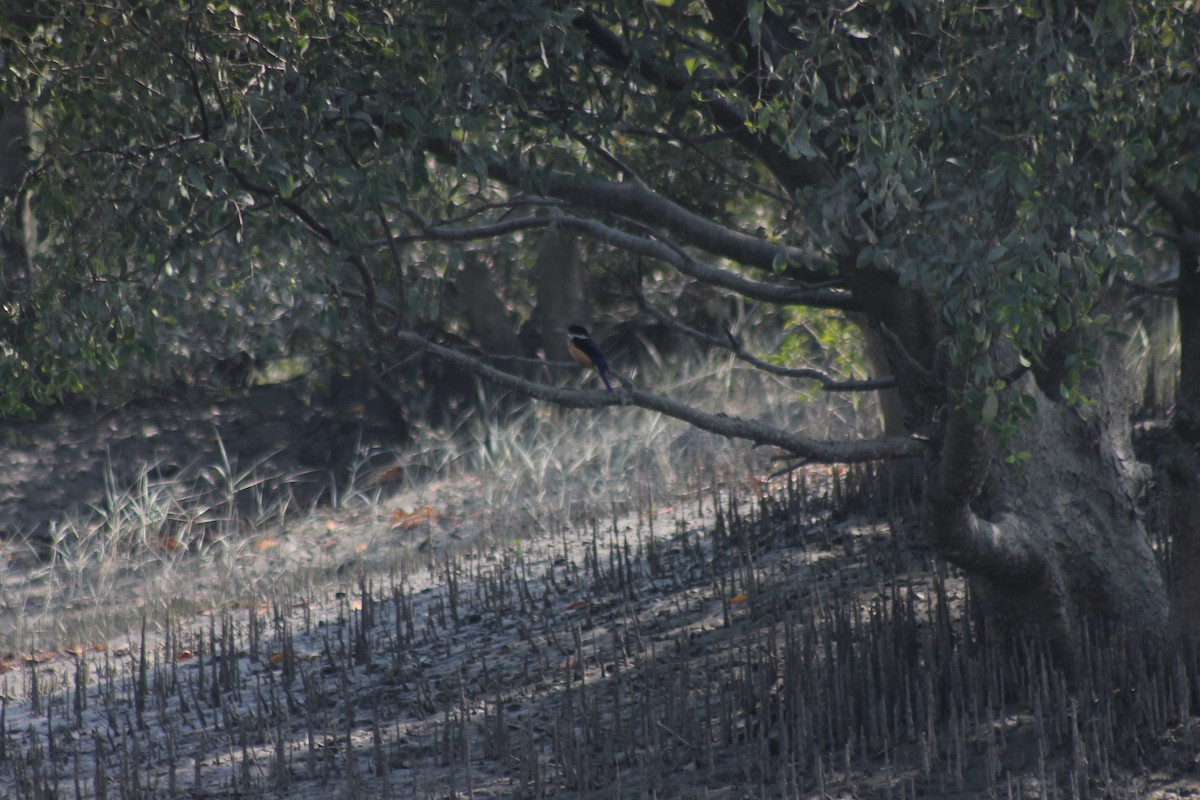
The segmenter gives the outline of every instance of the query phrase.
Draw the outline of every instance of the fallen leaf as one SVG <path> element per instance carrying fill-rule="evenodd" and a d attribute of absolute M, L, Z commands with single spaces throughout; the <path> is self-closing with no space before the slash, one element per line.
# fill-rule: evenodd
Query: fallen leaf
<path fill-rule="evenodd" d="M 393 513 L 391 518 L 393 529 L 410 529 L 426 522 L 435 522 L 440 515 L 429 505 L 409 512 L 398 510 Z"/>
<path fill-rule="evenodd" d="M 393 467 L 383 470 L 375 475 L 370 482 L 376 484 L 385 482 L 402 480 L 405 475 L 404 469 L 400 467 Z"/>

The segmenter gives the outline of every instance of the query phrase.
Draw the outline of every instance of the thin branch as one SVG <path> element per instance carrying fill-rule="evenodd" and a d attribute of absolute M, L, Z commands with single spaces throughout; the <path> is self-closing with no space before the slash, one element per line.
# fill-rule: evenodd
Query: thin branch
<path fill-rule="evenodd" d="M 326 290 L 331 298 L 344 298 L 366 304 L 367 300 L 366 294 L 358 290 L 343 287 L 335 283 L 327 281 Z M 400 315 L 400 311 L 394 304 L 375 298 L 374 303 L 376 308 L 390 314 L 395 318 Z"/>
<path fill-rule="evenodd" d="M 329 227 L 322 223 L 307 209 L 294 200 L 283 198 L 279 192 L 271 187 L 253 182 L 242 170 L 232 167 L 228 167 L 229 171 L 235 178 L 240 186 L 255 195 L 279 204 L 290 211 L 308 228 L 329 244 L 334 245 L 339 244 L 337 238 Z"/>
<path fill-rule="evenodd" d="M 671 132 L 622 124 L 615 127 L 619 132 L 665 142 L 682 144 L 703 159 L 711 166 L 738 184 L 748 188 L 751 192 L 756 193 L 775 201 L 786 207 L 797 207 L 795 199 L 789 196 L 739 174 L 719 159 L 714 157 L 700 145 L 711 142 L 732 139 L 731 135 L 726 132 L 696 136 L 685 135 L 677 132 Z"/>
<path fill-rule="evenodd" d="M 1124 275 L 1118 275 L 1117 281 L 1137 294 L 1157 296 L 1174 299 L 1179 297 L 1178 277 L 1173 277 L 1165 280 L 1152 283 L 1145 283 L 1136 281 Z"/>
<path fill-rule="evenodd" d="M 397 290 L 397 301 L 396 305 L 400 312 L 394 319 L 392 330 L 399 330 L 407 324 L 406 316 L 407 302 L 405 282 L 406 278 L 403 261 L 386 215 L 380 202 L 375 200 L 375 209 L 380 226 L 387 240 L 389 253 L 393 268 Z"/>
<path fill-rule="evenodd" d="M 773 200 L 786 207 L 797 207 L 796 199 L 771 189 L 736 173 L 725 164 L 709 155 L 706 151 L 690 139 L 680 139 L 686 146 L 720 172 L 739 184 L 747 187 L 754 192 Z"/>
<path fill-rule="evenodd" d="M 305 226 L 328 244 L 337 247 L 339 241 L 333 230 L 321 222 L 306 208 L 294 199 L 285 199 L 273 188 L 255 183 L 241 170 L 230 167 L 230 171 L 241 186 L 252 193 L 272 202 L 278 203 L 295 215 Z M 354 253 L 346 259 L 357 272 L 363 285 L 362 299 L 364 320 L 370 332 L 377 338 L 383 338 L 383 331 L 379 326 L 376 314 L 378 305 L 376 289 L 373 274 L 360 253 Z"/>
<path fill-rule="evenodd" d="M 789 304 L 854 311 L 859 309 L 857 303 L 850 293 L 823 288 L 784 285 L 755 281 L 697 260 L 669 242 L 651 239 L 623 231 L 595 220 L 560 214 L 521 217 L 489 225 L 473 227 L 447 227 L 432 223 L 407 206 L 393 200 L 386 203 L 408 216 L 423 232 L 399 237 L 400 242 L 423 240 L 464 241 L 489 238 L 553 224 L 585 233 L 593 238 L 627 251 L 665 262 L 681 273 L 707 284 L 728 290 L 749 298 L 777 304 Z M 375 246 L 383 246 L 384 241 L 370 243 Z"/>
<path fill-rule="evenodd" d="M 363 285 L 363 304 L 364 318 L 369 331 L 377 339 L 382 338 L 383 332 L 379 326 L 376 315 L 377 309 L 376 290 L 373 275 L 361 255 L 355 254 L 349 256 L 348 260 L 358 273 Z"/>
<path fill-rule="evenodd" d="M 205 101 L 196 69 L 192 59 L 185 53 L 175 55 L 179 60 L 183 62 L 188 72 L 190 85 L 201 119 L 201 135 L 204 140 L 210 140 L 212 130 Z M 191 33 L 196 16 L 189 16 L 187 26 L 189 33 Z M 196 39 L 197 50 L 202 50 L 199 43 L 199 38 L 197 34 Z"/>
<path fill-rule="evenodd" d="M 792 189 L 824 183 L 830 176 L 832 168 L 824 158 L 791 158 L 769 138 L 753 132 L 747 124 L 749 120 L 741 110 L 717 94 L 701 91 L 702 107 L 712 114 L 714 122 L 748 150 L 756 155 L 776 176 L 783 186 Z M 584 11 L 572 21 L 607 57 L 624 67 L 636 67 L 643 78 L 674 92 L 690 91 L 687 78 L 645 54 L 641 54 L 635 59 L 626 42 L 590 11 Z"/>
<path fill-rule="evenodd" d="M 394 335 L 393 341 L 415 352 L 423 352 L 459 367 L 491 382 L 540 400 L 571 408 L 599 408 L 609 406 L 636 406 L 661 413 L 717 435 L 750 441 L 756 444 L 771 445 L 815 461 L 829 463 L 856 463 L 892 458 L 918 457 L 924 453 L 925 445 L 909 437 L 887 436 L 867 440 L 827 441 L 788 432 L 756 421 L 703 411 L 684 403 L 626 385 L 615 392 L 573 390 L 531 381 L 497 369 L 466 353 L 434 343 L 414 332 L 402 331 Z"/>
<path fill-rule="evenodd" d="M 888 376 L 880 378 L 859 380 L 855 379 L 840 380 L 819 369 L 806 367 L 796 368 L 787 368 L 767 362 L 746 351 L 740 342 L 731 331 L 726 331 L 729 349 L 740 359 L 762 370 L 789 377 L 813 379 L 821 383 L 823 391 L 873 391 L 894 388 L 896 384 L 894 377 Z"/>
<path fill-rule="evenodd" d="M 606 148 L 594 141 L 576 134 L 570 134 L 571 139 L 580 143 L 587 149 L 593 151 L 603 160 L 610 164 L 628 180 L 645 185 L 634 169 Z"/>
<path fill-rule="evenodd" d="M 809 379 L 818 381 L 823 391 L 867 391 L 888 389 L 895 387 L 895 379 L 891 377 L 863 380 L 840 380 L 819 369 L 804 367 L 793 368 L 770 363 L 759 358 L 745 349 L 731 331 L 726 330 L 726 338 L 714 337 L 680 322 L 667 313 L 647 302 L 639 290 L 637 299 L 640 308 L 665 325 L 708 346 L 729 351 L 738 359 L 772 375 L 788 378 Z"/>

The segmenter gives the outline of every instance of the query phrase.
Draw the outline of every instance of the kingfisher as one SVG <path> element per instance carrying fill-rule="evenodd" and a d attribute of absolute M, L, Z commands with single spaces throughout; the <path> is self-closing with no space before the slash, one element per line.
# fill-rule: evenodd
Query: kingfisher
<path fill-rule="evenodd" d="M 608 364 L 607 360 L 598 346 L 590 337 L 587 330 L 581 325 L 573 324 L 568 327 L 568 350 L 571 356 L 579 363 L 585 367 L 595 369 L 603 381 L 607 391 L 612 392 L 612 388 L 607 376 Z"/>

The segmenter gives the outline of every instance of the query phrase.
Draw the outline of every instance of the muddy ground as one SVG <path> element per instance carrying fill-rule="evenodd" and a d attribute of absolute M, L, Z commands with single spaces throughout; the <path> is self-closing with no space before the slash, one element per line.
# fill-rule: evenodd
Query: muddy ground
<path fill-rule="evenodd" d="M 225 393 L 203 392 L 138 400 L 110 408 L 78 401 L 54 409 L 42 409 L 35 419 L 0 419 L 0 540 L 24 537 L 45 541 L 51 521 L 104 508 L 112 493 L 129 490 L 148 469 L 151 479 L 176 481 L 199 496 L 221 492 L 230 476 L 243 487 L 254 482 L 260 491 L 241 494 L 244 502 L 261 499 L 269 503 L 282 491 L 302 507 L 321 502 L 334 481 L 342 479 L 366 450 L 384 451 L 398 442 L 391 426 L 369 415 L 372 410 L 364 401 L 338 403 L 306 396 L 298 383 L 256 387 Z"/>
<path fill-rule="evenodd" d="M 254 557 L 265 559 L 306 548 L 325 553 L 325 570 L 287 581 L 281 568 L 259 599 L 169 616 L 113 641 L 4 656 L 0 664 L 0 798 L 86 797 L 423 798 L 475 797 L 1166 798 L 1200 797 L 1197 656 L 1163 660 L 1128 638 L 1088 640 L 1070 680 L 1039 645 L 1003 650 L 973 616 L 963 577 L 931 556 L 905 521 L 847 517 L 825 480 L 803 490 L 775 483 L 748 497 L 720 487 L 602 519 L 527 527 L 518 538 L 461 546 L 489 518 L 468 482 L 378 502 L 365 513 L 331 509 L 320 526 L 288 526 Z M 287 491 L 326 491 L 334 435 L 359 442 L 351 424 L 288 394 L 262 390 L 216 401 L 137 404 L 106 411 L 73 410 L 0 426 L 3 526 L 26 536 L 73 504 L 104 504 L 105 471 L 126 478 L 148 460 L 164 475 L 193 475 L 198 492 L 224 452 Z"/>

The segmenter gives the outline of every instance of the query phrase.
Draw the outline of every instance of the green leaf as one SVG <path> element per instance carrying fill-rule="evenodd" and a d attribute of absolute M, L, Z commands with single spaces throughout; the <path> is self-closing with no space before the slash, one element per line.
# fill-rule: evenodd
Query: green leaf
<path fill-rule="evenodd" d="M 782 274 L 788 269 L 790 262 L 786 250 L 779 248 L 776 252 L 773 258 L 772 265 L 773 272 L 778 275 Z"/>
<path fill-rule="evenodd" d="M 748 29 L 751 39 L 752 46 L 757 49 L 761 46 L 761 28 L 764 11 L 764 4 L 763 0 L 751 0 L 747 6 L 747 15 Z"/>
<path fill-rule="evenodd" d="M 996 394 L 990 393 L 985 396 L 982 408 L 981 417 L 982 421 L 985 426 L 990 426 L 995 422 L 999 408 L 999 400 Z"/>

